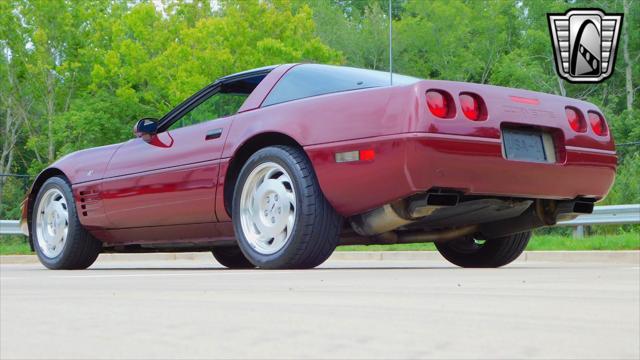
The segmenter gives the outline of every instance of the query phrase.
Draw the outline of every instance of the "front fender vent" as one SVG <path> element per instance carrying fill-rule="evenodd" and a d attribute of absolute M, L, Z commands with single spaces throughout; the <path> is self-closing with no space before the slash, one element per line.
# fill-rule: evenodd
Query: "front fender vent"
<path fill-rule="evenodd" d="M 97 206 L 99 206 L 100 194 L 98 190 L 94 189 L 90 189 L 86 190 L 78 191 L 80 209 L 79 213 L 85 217 L 89 215 L 89 210 L 91 210 Z"/>

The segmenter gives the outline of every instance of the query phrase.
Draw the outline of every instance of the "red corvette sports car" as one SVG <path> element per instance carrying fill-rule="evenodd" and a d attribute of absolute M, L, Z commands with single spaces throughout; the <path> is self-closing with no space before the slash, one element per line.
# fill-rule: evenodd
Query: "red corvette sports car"
<path fill-rule="evenodd" d="M 512 261 L 524 251 L 532 230 L 592 211 L 594 202 L 605 197 L 614 179 L 616 166 L 615 146 L 601 111 L 588 102 L 536 92 L 478 84 L 429 80 L 393 75 L 393 86 L 388 73 L 353 68 L 312 64 L 289 64 L 256 69 L 224 77 L 196 93 L 160 119 L 142 119 L 133 127 L 136 137 L 126 142 L 71 153 L 53 164 L 37 176 L 23 205 L 23 229 L 44 266 L 53 269 L 88 268 L 101 252 L 211 251 L 218 261 L 229 268 L 312 268 L 329 258 L 337 245 L 434 242 L 444 258 L 463 267 L 499 267 Z"/>

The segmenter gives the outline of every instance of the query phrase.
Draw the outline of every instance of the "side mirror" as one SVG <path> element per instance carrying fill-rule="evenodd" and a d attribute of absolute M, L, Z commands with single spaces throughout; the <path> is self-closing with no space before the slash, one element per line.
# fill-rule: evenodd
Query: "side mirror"
<path fill-rule="evenodd" d="M 158 120 L 154 118 L 144 118 L 137 121 L 133 128 L 133 132 L 135 136 L 143 139 L 143 140 L 148 142 L 151 138 L 151 137 L 157 133 L 158 124 Z"/>

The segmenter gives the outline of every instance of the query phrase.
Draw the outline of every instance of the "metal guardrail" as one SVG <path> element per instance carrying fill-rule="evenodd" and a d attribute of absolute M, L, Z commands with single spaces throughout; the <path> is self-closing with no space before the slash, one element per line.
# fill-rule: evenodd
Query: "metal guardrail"
<path fill-rule="evenodd" d="M 0 235 L 7 235 L 22 234 L 22 232 L 20 226 L 20 222 L 16 220 L 0 220 Z"/>
<path fill-rule="evenodd" d="M 592 214 L 579 215 L 576 219 L 568 221 L 559 222 L 558 226 L 570 226 L 593 225 L 620 224 L 640 223 L 640 204 L 633 204 L 631 205 L 595 206 Z"/>
<path fill-rule="evenodd" d="M 592 214 L 579 215 L 576 219 L 560 222 L 556 226 L 576 226 L 576 236 L 581 238 L 584 234 L 584 226 L 596 225 L 619 224 L 623 224 L 640 223 L 640 204 L 634 204 L 630 205 L 596 206 Z M 0 220 L 0 234 L 21 234 L 20 223 L 16 220 Z"/>
<path fill-rule="evenodd" d="M 628 224 L 640 223 L 640 204 L 631 204 L 627 205 L 595 206 L 592 214 L 581 215 L 572 220 L 560 222 L 556 226 L 575 226 L 573 233 L 574 238 L 583 238 L 585 235 L 585 227 L 593 225 L 605 225 Z"/>

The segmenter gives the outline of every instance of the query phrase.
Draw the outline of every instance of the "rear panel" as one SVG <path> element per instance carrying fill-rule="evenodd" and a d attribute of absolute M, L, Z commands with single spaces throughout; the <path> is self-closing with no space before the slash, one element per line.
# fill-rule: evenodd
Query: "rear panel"
<path fill-rule="evenodd" d="M 596 106 L 587 102 L 559 96 L 524 90 L 477 84 L 445 81 L 425 80 L 415 85 L 426 110 L 426 92 L 433 89 L 440 90 L 450 94 L 454 104 L 455 114 L 449 118 L 438 118 L 427 110 L 423 114 L 414 131 L 501 139 L 504 129 L 513 129 L 526 128 L 551 134 L 554 138 L 557 152 L 562 153 L 567 148 L 575 147 L 611 151 L 615 149 L 610 132 L 604 136 L 596 135 L 588 122 L 589 112 L 602 113 Z M 471 121 L 461 112 L 460 93 L 478 94 L 486 106 L 486 119 L 482 121 Z M 578 132 L 572 129 L 567 119 L 565 111 L 567 107 L 576 109 L 587 123 L 583 132 Z"/>
<path fill-rule="evenodd" d="M 400 86 L 372 91 L 393 92 L 394 103 L 405 101 L 405 114 L 389 119 L 387 123 L 406 124 L 408 128 L 404 134 L 389 133 L 378 135 L 369 128 L 366 138 L 348 140 L 349 132 L 337 132 L 340 141 L 304 147 L 313 163 L 326 197 L 343 216 L 350 216 L 431 188 L 450 188 L 472 195 L 556 199 L 572 199 L 576 197 L 587 197 L 599 199 L 605 196 L 614 180 L 616 159 L 613 140 L 609 134 L 602 136 L 595 134 L 588 123 L 583 133 L 575 132 L 568 123 L 565 107 L 577 109 L 586 118 L 589 111 L 601 112 L 590 103 L 563 97 L 515 89 L 483 85 L 443 81 L 421 81 L 412 85 Z M 460 94 L 471 94 L 480 97 L 486 108 L 479 121 L 472 121 L 461 111 Z M 427 93 L 430 89 L 448 93 L 451 100 L 451 111 L 442 111 L 443 119 L 433 115 L 427 105 Z M 337 163 L 334 157 L 336 153 L 362 150 L 371 148 L 375 153 L 375 160 Z M 379 120 L 354 117 L 347 118 L 337 115 L 327 125 L 325 132 L 337 120 L 350 122 L 353 130 L 367 129 L 367 123 L 375 124 Z M 407 96 L 413 96 L 414 101 L 406 101 Z M 367 106 L 365 101 L 358 106 Z"/>

